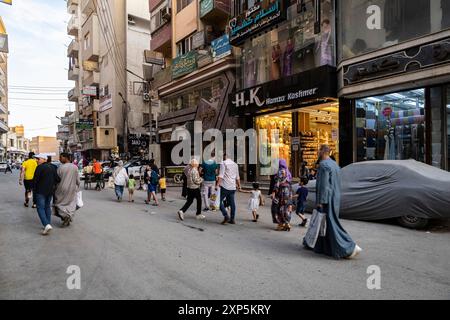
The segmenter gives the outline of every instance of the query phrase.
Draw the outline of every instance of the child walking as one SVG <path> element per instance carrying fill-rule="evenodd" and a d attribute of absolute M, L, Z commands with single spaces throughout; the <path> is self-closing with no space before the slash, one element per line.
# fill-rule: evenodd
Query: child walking
<path fill-rule="evenodd" d="M 162 201 L 166 201 L 166 188 L 167 188 L 165 175 L 165 171 L 163 168 L 161 171 L 161 177 L 159 181 L 161 195 Z"/>
<path fill-rule="evenodd" d="M 303 222 L 299 225 L 302 227 L 305 227 L 308 221 L 308 220 L 304 215 L 305 212 L 307 199 L 309 191 L 307 187 L 305 186 L 308 184 L 308 180 L 304 178 L 303 177 L 300 181 L 300 186 L 296 194 L 297 200 L 296 213 L 300 218 Z"/>
<path fill-rule="evenodd" d="M 248 202 L 248 207 L 251 212 L 252 212 L 253 218 L 252 222 L 258 222 L 259 218 L 259 216 L 258 211 L 260 206 L 264 206 L 264 200 L 261 192 L 259 183 L 253 183 L 253 190 L 251 191 L 240 190 L 242 191 L 240 192 L 252 194 Z"/>
<path fill-rule="evenodd" d="M 134 202 L 133 196 L 134 198 L 134 193 L 136 186 L 136 181 L 133 175 L 130 175 L 130 176 L 128 180 L 128 188 L 129 198 L 129 202 Z"/>

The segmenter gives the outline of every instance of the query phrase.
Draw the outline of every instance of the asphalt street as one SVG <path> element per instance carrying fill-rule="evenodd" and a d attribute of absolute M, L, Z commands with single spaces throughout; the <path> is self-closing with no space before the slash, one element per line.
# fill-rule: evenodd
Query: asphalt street
<path fill-rule="evenodd" d="M 450 228 L 434 228 L 422 231 L 407 230 L 394 224 L 343 221 L 344 226 L 364 251 L 356 260 L 337 261 L 302 249 L 301 240 L 306 230 L 296 226 L 290 233 L 274 231 L 268 206 L 261 209 L 261 222 L 253 223 L 246 207 L 247 195 L 240 193 L 237 225 L 221 226 L 222 216 L 217 213 L 207 213 L 207 221 L 197 221 L 192 210 L 184 223 L 179 221 L 176 213 L 183 203 L 178 189 L 170 189 L 166 203 L 157 208 L 144 205 L 144 192 L 138 192 L 135 203 L 117 203 L 111 188 L 101 192 L 87 191 L 83 193 L 85 205 L 77 214 L 73 226 L 61 230 L 58 219 L 53 220 L 55 229 L 48 237 L 40 236 L 41 227 L 36 210 L 23 207 L 23 189 L 18 184 L 18 175 L 16 171 L 13 176 L 0 174 L 0 299 L 262 299 L 289 299 L 300 300 L 323 299 L 450 299 Z M 369 290 L 367 286 L 367 267 L 377 265 L 381 271 L 381 290 Z M 69 290 L 66 283 L 69 276 L 66 272 L 69 266 L 79 266 L 81 273 L 81 290 Z"/>

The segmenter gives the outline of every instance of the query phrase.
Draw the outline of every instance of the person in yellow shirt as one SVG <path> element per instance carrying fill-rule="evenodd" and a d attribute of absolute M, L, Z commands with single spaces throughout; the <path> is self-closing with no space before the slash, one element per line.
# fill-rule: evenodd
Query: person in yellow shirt
<path fill-rule="evenodd" d="M 166 201 L 166 197 L 165 197 L 167 185 L 166 184 L 165 172 L 164 167 L 161 171 L 161 177 L 159 182 L 160 186 L 160 189 L 161 193 L 162 201 Z"/>
<path fill-rule="evenodd" d="M 29 201 L 33 192 L 34 184 L 34 176 L 36 169 L 38 165 L 37 161 L 34 158 L 35 154 L 30 151 L 28 159 L 22 165 L 19 183 L 20 185 L 24 185 L 25 189 L 25 201 L 24 206 L 29 208 Z M 36 209 L 36 202 L 33 194 L 33 203 L 32 207 Z"/>

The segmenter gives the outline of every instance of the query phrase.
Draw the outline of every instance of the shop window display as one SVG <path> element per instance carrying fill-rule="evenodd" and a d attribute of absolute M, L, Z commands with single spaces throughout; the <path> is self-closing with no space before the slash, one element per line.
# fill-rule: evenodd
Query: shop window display
<path fill-rule="evenodd" d="M 262 148 L 266 154 L 270 157 L 272 154 L 271 150 L 277 147 L 278 149 L 280 159 L 285 159 L 288 164 L 291 165 L 291 151 L 292 121 L 292 113 L 286 113 L 284 114 L 280 114 L 260 117 L 256 118 L 256 128 L 258 132 L 258 137 L 260 134 L 260 130 L 264 129 L 267 130 L 267 141 L 263 142 Z M 260 176 L 269 176 L 273 174 L 271 164 L 271 163 L 264 165 L 260 165 Z M 280 139 L 279 144 L 275 146 L 271 142 L 271 134 L 272 130 L 278 130 Z"/>
<path fill-rule="evenodd" d="M 426 0 L 347 0 L 338 2 L 340 17 L 342 24 L 339 35 L 339 43 L 341 43 L 339 54 L 339 61 L 382 48 L 388 47 L 397 44 L 446 29 L 450 27 L 450 1 L 446 0 L 438 0 L 434 1 Z M 377 18 L 373 10 L 369 15 L 367 12 L 370 7 L 380 9 L 380 28 L 371 27 L 372 20 Z"/>
<path fill-rule="evenodd" d="M 424 107 L 425 93 L 423 89 L 390 94 L 382 96 L 370 97 L 356 101 L 356 123 L 357 145 L 357 161 L 378 160 L 401 160 L 414 159 L 421 162 L 425 162 L 425 109 Z"/>
<path fill-rule="evenodd" d="M 287 20 L 281 24 L 275 29 L 260 36 L 247 40 L 244 44 L 240 54 L 241 64 L 238 71 L 238 89 L 243 89 L 255 86 L 269 81 L 273 81 L 324 65 L 335 65 L 335 34 L 333 29 L 334 23 L 334 0 L 322 0 L 321 9 L 321 24 L 320 33 L 315 34 L 315 9 L 313 0 L 305 0 L 304 12 L 299 12 L 297 3 L 287 9 Z"/>

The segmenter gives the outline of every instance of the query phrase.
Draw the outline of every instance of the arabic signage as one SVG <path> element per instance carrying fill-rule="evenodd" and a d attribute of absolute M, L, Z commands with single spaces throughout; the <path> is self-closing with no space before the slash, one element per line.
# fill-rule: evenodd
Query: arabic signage
<path fill-rule="evenodd" d="M 229 40 L 229 35 L 225 35 L 221 37 L 212 41 L 211 44 L 212 55 L 215 61 L 225 57 L 229 55 L 231 55 L 232 49 Z"/>
<path fill-rule="evenodd" d="M 318 68 L 278 80 L 269 82 L 261 85 L 231 94 L 229 98 L 231 102 L 231 116 L 242 116 L 286 108 L 290 108 L 294 105 L 299 106 L 304 103 L 310 103 L 318 99 L 333 98 L 337 98 L 336 75 L 336 68 L 329 66 L 324 66 Z"/>
<path fill-rule="evenodd" d="M 198 32 L 193 35 L 193 39 L 192 41 L 193 45 L 193 49 L 197 49 L 205 45 L 205 35 L 204 31 L 199 31 L 201 32 Z"/>
<path fill-rule="evenodd" d="M 8 35 L 6 34 L 0 34 L 0 52 L 7 53 L 9 53 L 8 39 Z"/>
<path fill-rule="evenodd" d="M 97 87 L 93 86 L 84 86 L 82 90 L 82 94 L 85 96 L 96 97 L 97 95 Z"/>
<path fill-rule="evenodd" d="M 172 75 L 173 79 L 175 79 L 181 77 L 194 71 L 197 69 L 197 52 L 193 51 L 190 52 L 184 55 L 178 57 L 173 60 L 172 71 Z"/>
<path fill-rule="evenodd" d="M 286 11 L 284 3 L 284 0 L 278 0 L 274 2 L 272 1 L 266 6 L 264 6 L 264 2 L 260 2 L 246 11 L 242 14 L 229 21 L 230 34 L 229 32 L 230 40 L 231 45 L 238 45 L 250 36 L 267 28 L 281 21 L 286 19 Z"/>
<path fill-rule="evenodd" d="M 213 10 L 214 6 L 214 0 L 201 0 L 200 5 L 200 17 L 203 17 L 211 11 Z"/>
<path fill-rule="evenodd" d="M 147 150 L 150 144 L 150 137 L 149 135 L 139 134 L 129 134 L 128 136 L 128 140 L 129 152 L 133 155 L 139 155 L 141 151 L 142 150 Z"/>
<path fill-rule="evenodd" d="M 92 119 L 79 119 L 79 120 L 76 124 L 76 129 L 79 130 L 92 130 L 94 126 L 94 123 Z"/>
<path fill-rule="evenodd" d="M 110 93 L 109 95 L 101 97 L 100 100 L 99 112 L 103 112 L 108 110 L 112 108 L 112 97 Z"/>

